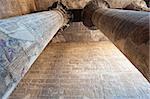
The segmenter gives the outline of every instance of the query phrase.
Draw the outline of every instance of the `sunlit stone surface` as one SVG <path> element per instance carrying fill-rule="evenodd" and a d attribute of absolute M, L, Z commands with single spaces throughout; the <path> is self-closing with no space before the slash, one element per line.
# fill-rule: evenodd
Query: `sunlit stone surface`
<path fill-rule="evenodd" d="M 134 99 L 148 99 L 150 95 L 149 94 L 149 85 L 146 81 L 137 70 L 133 69 L 134 68 L 124 56 L 124 59 L 121 53 L 116 51 L 112 44 L 105 42 L 101 43 L 75 43 L 55 45 L 51 45 L 52 49 L 48 47 L 46 53 L 37 62 L 41 63 L 35 63 L 36 66 L 30 71 L 26 78 L 22 80 L 17 89 L 10 98 L 20 99 L 21 98 L 27 98 L 34 99 L 41 98 L 68 99 L 77 98 L 88 99 L 107 99 L 111 98 L 118 99 L 125 99 L 129 98 Z M 16 19 L 8 23 L 7 19 L 4 21 L 0 21 L 0 88 L 0 98 L 3 94 L 6 98 L 16 86 L 19 81 L 28 70 L 31 65 L 42 51 L 46 45 L 52 38 L 60 27 L 62 26 L 61 19 L 58 14 L 53 17 L 52 18 L 51 14 L 43 13 L 39 18 L 37 14 L 32 17 L 13 18 L 11 19 Z M 22 15 L 36 11 L 48 10 L 48 7 L 55 1 L 61 1 L 59 0 L 0 0 L 0 18 L 6 18 L 14 16 Z M 60 42 L 64 41 L 65 42 L 76 42 L 84 41 L 82 42 L 95 41 L 103 41 L 103 37 L 106 40 L 99 32 L 90 31 L 80 24 L 73 23 L 70 28 L 64 32 L 60 35 L 63 39 L 59 41 Z M 118 9 L 126 8 L 134 10 L 148 10 L 143 0 L 106 0 L 111 8 L 120 8 Z M 79 8 L 83 8 L 89 0 L 61 0 L 67 7 L 72 9 Z M 34 68 L 39 68 L 38 70 Z M 4 95 L 5 91 L 7 93 Z"/>
<path fill-rule="evenodd" d="M 90 30 L 81 23 L 83 22 L 75 22 L 71 23 L 69 27 L 64 30 L 64 31 L 57 33 L 57 35 L 53 38 L 52 43 L 56 43 L 67 42 L 88 42 L 92 41 L 90 42 L 97 41 L 103 41 L 108 40 L 101 31 L 97 30 Z"/>
<path fill-rule="evenodd" d="M 125 57 L 113 44 L 108 41 L 102 41 L 104 42 L 82 43 L 65 43 L 51 44 L 47 46 L 47 47 L 38 59 L 34 64 L 27 74 L 10 97 L 10 99 L 150 99 L 150 85 L 142 75 Z"/>

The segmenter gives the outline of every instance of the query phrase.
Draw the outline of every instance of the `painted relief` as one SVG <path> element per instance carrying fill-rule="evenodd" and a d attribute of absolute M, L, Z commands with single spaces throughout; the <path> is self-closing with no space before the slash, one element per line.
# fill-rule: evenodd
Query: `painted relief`
<path fill-rule="evenodd" d="M 56 11 L 50 11 L 48 12 L 42 12 L 40 13 L 27 15 L 23 16 L 0 20 L 0 97 L 7 97 L 7 92 L 13 88 L 13 86 L 16 86 L 17 84 L 24 75 L 26 73 L 33 63 L 37 58 L 52 38 L 63 24 L 62 16 Z M 58 17 L 57 18 L 57 19 L 54 18 Z"/>

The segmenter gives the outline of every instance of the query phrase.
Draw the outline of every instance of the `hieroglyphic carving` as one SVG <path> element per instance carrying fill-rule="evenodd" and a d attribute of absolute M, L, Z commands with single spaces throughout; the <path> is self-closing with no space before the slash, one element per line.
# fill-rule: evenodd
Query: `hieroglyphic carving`
<path fill-rule="evenodd" d="M 94 2 L 90 2 L 85 8 L 84 11 L 83 16 L 84 14 L 84 24 L 87 26 L 95 26 L 99 29 L 116 45 L 127 57 L 135 66 L 145 77 L 149 81 L 150 81 L 150 77 L 149 54 L 149 21 L 150 15 L 149 17 L 149 12 L 131 11 L 126 10 L 122 10 L 106 8 L 101 8 L 101 6 L 99 7 L 98 3 Z"/>
<path fill-rule="evenodd" d="M 0 97 L 7 95 L 7 93 L 12 87 L 12 86 L 16 85 L 28 70 L 32 64 L 42 51 L 56 33 L 59 29 L 61 27 L 64 25 L 64 19 L 60 12 L 56 11 L 46 11 L 48 12 L 44 12 L 23 16 L 6 19 L 0 20 L 0 72 Z"/>

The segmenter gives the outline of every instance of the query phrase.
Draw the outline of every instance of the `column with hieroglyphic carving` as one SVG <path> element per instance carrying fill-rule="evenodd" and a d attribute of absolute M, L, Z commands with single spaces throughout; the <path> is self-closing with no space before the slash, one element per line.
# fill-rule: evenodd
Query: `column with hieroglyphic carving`
<path fill-rule="evenodd" d="M 42 51 L 57 32 L 60 28 L 64 26 L 68 21 L 67 17 L 66 17 L 65 13 L 59 10 L 54 10 L 50 11 L 42 12 L 39 13 L 26 15 L 24 16 L 15 17 L 7 19 L 1 19 L 0 22 L 0 95 L 1 99 L 2 97 L 4 98 L 8 97 L 17 84 L 25 74 L 40 54 Z"/>
<path fill-rule="evenodd" d="M 135 66 L 145 77 L 150 83 L 150 74 L 149 55 L 149 46 L 150 48 L 149 41 L 149 24 L 150 14 L 149 12 L 135 11 L 127 10 L 123 10 L 113 9 L 107 8 L 107 5 L 105 5 L 105 2 L 99 2 L 91 1 L 93 2 L 88 3 L 83 12 L 83 23 L 88 27 L 93 29 L 96 28 L 100 29 L 118 48 L 118 50 L 119 48 Z M 105 7 L 101 6 L 104 5 Z"/>

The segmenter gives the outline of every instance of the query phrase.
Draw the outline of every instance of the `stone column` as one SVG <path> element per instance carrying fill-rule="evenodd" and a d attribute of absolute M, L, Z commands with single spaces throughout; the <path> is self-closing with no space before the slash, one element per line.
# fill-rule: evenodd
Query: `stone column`
<path fill-rule="evenodd" d="M 41 12 L 39 13 L 26 15 L 24 16 L 15 17 L 7 19 L 1 19 L 0 22 L 0 98 L 2 98 L 6 99 L 10 94 L 16 86 L 18 83 L 28 70 L 49 42 L 61 27 L 62 27 L 66 24 L 68 20 L 65 14 L 58 10 L 54 10 L 52 11 Z"/>
<path fill-rule="evenodd" d="M 91 27 L 95 27 L 99 29 L 116 45 L 118 49 L 124 53 L 124 54 L 147 79 L 149 82 L 150 80 L 150 75 L 149 56 L 149 23 L 150 13 L 148 12 L 133 11 L 125 10 L 111 9 L 107 8 L 103 8 L 96 3 L 89 3 L 84 9 L 83 16 L 84 20 L 83 20 L 85 25 L 91 28 Z"/>

